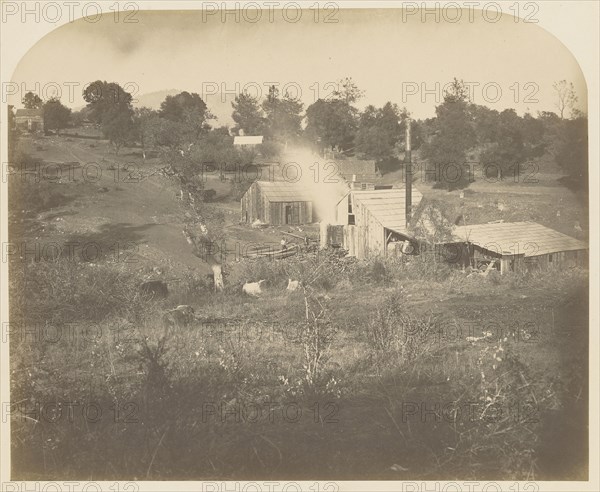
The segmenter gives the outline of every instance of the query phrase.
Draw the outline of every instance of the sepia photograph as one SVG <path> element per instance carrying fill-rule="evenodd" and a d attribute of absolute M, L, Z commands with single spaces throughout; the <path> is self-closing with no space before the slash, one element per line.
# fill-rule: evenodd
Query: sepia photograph
<path fill-rule="evenodd" d="M 2 15 L 1 345 L 2 491 L 312 491 L 598 491 L 598 44 L 600 3 L 587 1 L 411 2 L 176 2 L 1 1 Z"/>

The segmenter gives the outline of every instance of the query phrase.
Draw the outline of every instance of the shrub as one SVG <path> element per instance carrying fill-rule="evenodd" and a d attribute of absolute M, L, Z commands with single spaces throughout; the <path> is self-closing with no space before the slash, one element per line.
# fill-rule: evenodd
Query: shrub
<path fill-rule="evenodd" d="M 433 338 L 436 328 L 436 318 L 432 315 L 427 317 L 417 316 L 409 312 L 400 291 L 395 291 L 384 299 L 377 307 L 374 314 L 367 323 L 367 339 L 371 347 L 378 353 L 386 353 L 393 352 L 397 355 L 401 363 L 412 361 L 427 351 L 433 342 Z"/>

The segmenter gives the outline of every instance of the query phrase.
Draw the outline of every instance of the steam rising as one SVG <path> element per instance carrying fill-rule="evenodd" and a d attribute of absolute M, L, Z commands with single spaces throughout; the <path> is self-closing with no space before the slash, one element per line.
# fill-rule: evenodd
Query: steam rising
<path fill-rule="evenodd" d="M 288 147 L 281 159 L 282 179 L 295 184 L 299 190 L 310 195 L 314 210 L 320 221 L 331 223 L 335 222 L 336 216 L 336 207 L 340 200 L 347 194 L 349 187 L 339 172 L 338 166 L 331 160 L 327 161 L 317 154 L 305 148 L 299 147 Z"/>

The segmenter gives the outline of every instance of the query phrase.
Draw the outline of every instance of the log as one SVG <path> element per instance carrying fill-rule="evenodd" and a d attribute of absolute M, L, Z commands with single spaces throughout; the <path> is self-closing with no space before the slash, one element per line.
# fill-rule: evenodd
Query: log
<path fill-rule="evenodd" d="M 216 264 L 211 267 L 213 272 L 214 284 L 215 291 L 218 292 L 223 291 L 224 285 L 221 265 Z"/>

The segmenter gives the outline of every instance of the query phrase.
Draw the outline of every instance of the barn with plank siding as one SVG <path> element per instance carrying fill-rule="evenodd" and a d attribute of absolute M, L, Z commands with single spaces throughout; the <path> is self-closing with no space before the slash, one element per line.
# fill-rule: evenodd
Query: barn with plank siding
<path fill-rule="evenodd" d="M 337 159 L 329 162 L 329 164 L 335 167 L 336 173 L 349 183 L 366 183 L 364 184 L 374 183 L 381 178 L 381 173 L 378 171 L 375 160 L 363 160 L 352 158 L 348 158 L 344 159 Z"/>
<path fill-rule="evenodd" d="M 15 123 L 18 128 L 34 133 L 35 132 L 44 132 L 44 113 L 42 109 L 17 109 L 15 116 Z"/>
<path fill-rule="evenodd" d="M 317 220 L 313 210 L 312 199 L 308 192 L 293 183 L 268 181 L 255 181 L 241 198 L 241 222 L 252 223 L 258 219 L 265 224 L 278 225 L 297 225 L 311 223 Z"/>
<path fill-rule="evenodd" d="M 360 259 L 372 256 L 385 256 L 391 252 L 390 247 L 398 242 L 410 240 L 406 222 L 406 193 L 404 188 L 377 190 L 352 190 L 338 202 L 336 209 L 336 225 L 330 226 L 329 233 L 325 232 L 328 237 L 321 239 L 327 243 L 335 242 L 348 251 L 351 256 L 355 256 Z M 412 199 L 413 207 L 418 206 L 422 198 L 421 193 L 413 187 Z"/>
<path fill-rule="evenodd" d="M 500 222 L 456 227 L 453 233 L 455 243 L 445 246 L 453 252 L 449 255 L 457 262 L 478 268 L 482 262 L 494 261 L 496 267 L 502 274 L 512 271 L 524 271 L 553 268 L 568 268 L 587 265 L 587 247 L 586 243 L 534 222 L 520 222 L 508 223 Z"/>

